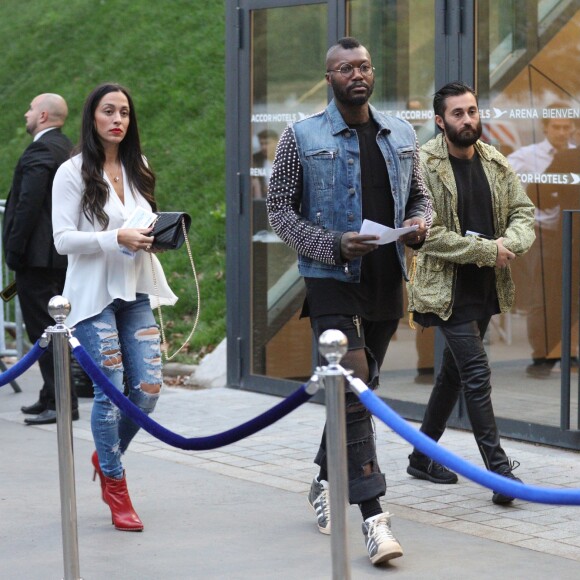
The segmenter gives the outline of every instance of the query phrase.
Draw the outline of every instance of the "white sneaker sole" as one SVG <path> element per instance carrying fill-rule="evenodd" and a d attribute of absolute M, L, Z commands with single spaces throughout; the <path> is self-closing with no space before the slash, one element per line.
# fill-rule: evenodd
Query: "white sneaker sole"
<path fill-rule="evenodd" d="M 377 565 L 391 560 L 399 557 L 403 556 L 403 552 L 401 547 L 398 545 L 392 547 L 391 551 L 385 552 L 378 552 L 374 557 L 370 558 L 373 565 Z"/>
<path fill-rule="evenodd" d="M 330 535 L 331 533 L 330 525 L 325 528 L 320 526 L 320 524 L 318 524 L 318 514 L 316 509 L 313 504 L 312 505 L 307 497 L 307 502 L 311 509 L 314 513 L 317 519 L 317 524 L 319 532 L 325 535 Z"/>

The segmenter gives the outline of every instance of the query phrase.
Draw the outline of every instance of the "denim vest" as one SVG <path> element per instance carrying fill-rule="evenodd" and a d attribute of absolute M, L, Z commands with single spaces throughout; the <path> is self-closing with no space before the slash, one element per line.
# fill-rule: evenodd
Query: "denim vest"
<path fill-rule="evenodd" d="M 303 190 L 301 204 L 301 215 L 314 224 L 335 232 L 360 231 L 362 223 L 360 154 L 357 133 L 347 126 L 333 99 L 324 111 L 295 123 L 292 127 L 303 171 Z M 382 114 L 370 105 L 370 114 L 379 127 L 376 139 L 385 160 L 394 201 L 395 227 L 400 227 L 405 218 L 405 209 L 409 197 L 413 171 L 413 160 L 416 144 L 416 135 L 410 124 L 403 120 Z M 332 278 L 348 282 L 360 282 L 361 257 L 342 265 L 328 265 L 299 254 L 299 272 L 303 277 Z M 406 273 L 403 244 L 395 241 L 402 272 L 406 279 Z"/>

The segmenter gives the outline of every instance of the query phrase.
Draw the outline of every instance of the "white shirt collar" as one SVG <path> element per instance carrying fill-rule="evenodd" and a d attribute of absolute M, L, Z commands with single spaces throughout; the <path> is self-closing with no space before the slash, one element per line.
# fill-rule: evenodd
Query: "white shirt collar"
<path fill-rule="evenodd" d="M 36 134 L 33 139 L 33 142 L 37 141 L 40 137 L 49 131 L 58 128 L 56 127 L 50 127 L 48 128 L 43 130 Z"/>

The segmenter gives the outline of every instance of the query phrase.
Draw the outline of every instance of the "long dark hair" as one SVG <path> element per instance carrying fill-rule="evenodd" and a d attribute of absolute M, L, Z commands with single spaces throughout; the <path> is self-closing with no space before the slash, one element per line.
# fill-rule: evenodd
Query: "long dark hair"
<path fill-rule="evenodd" d="M 129 105 L 129 123 L 126 135 L 119 145 L 119 158 L 125 169 L 128 181 L 132 189 L 141 193 L 150 204 L 156 209 L 154 194 L 155 186 L 155 175 L 147 166 L 144 161 L 141 148 L 136 114 L 132 98 L 126 88 L 116 83 L 106 83 L 96 87 L 89 95 L 86 100 L 83 109 L 80 142 L 76 150 L 82 154 L 82 165 L 81 172 L 85 187 L 82 202 L 83 213 L 92 224 L 95 217 L 104 230 L 108 225 L 109 217 L 104 210 L 109 193 L 108 185 L 102 175 L 105 158 L 105 151 L 96 131 L 95 120 L 95 111 L 102 98 L 107 94 L 113 92 L 122 92 L 127 98 Z"/>

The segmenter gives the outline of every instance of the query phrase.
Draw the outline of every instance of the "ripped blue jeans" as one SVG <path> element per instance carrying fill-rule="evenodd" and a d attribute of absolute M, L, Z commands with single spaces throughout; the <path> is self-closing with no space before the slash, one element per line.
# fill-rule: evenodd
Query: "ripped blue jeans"
<path fill-rule="evenodd" d="M 128 302 L 117 298 L 99 314 L 78 323 L 73 331 L 74 335 L 115 387 L 120 391 L 124 391 L 124 377 L 127 383 L 129 399 L 146 414 L 151 414 L 159 397 L 159 392 L 151 393 L 142 390 L 141 385 L 161 386 L 162 380 L 159 330 L 151 309 L 148 294 L 137 294 L 136 300 Z M 140 427 L 120 411 L 103 392 L 98 385 L 94 384 L 94 402 L 92 410 L 91 426 L 101 469 L 106 477 L 118 479 L 123 477 L 123 467 L 121 457 Z"/>

